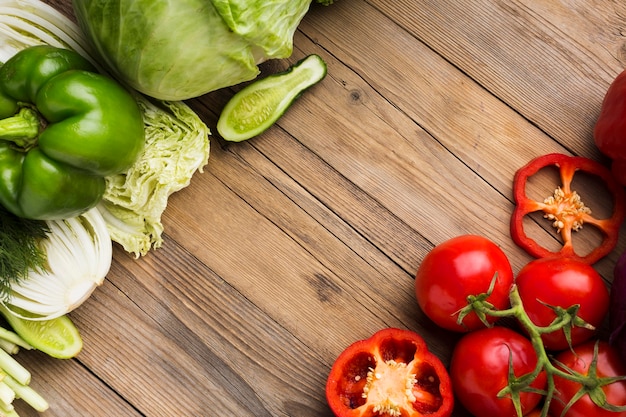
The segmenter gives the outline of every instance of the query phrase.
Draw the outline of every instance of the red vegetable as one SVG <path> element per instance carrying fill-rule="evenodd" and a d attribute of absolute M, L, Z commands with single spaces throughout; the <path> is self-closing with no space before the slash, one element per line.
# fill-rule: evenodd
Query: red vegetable
<path fill-rule="evenodd" d="M 618 377 L 626 374 L 626 368 L 620 359 L 617 351 L 605 342 L 598 342 L 597 362 L 593 365 L 595 342 L 591 341 L 575 347 L 574 351 L 566 350 L 557 355 L 555 364 L 562 369 L 568 368 L 583 375 L 600 378 Z M 626 381 L 621 380 L 603 385 L 595 383 L 590 380 L 585 385 L 585 395 L 573 403 L 564 416 L 569 417 L 626 417 L 626 411 L 610 411 L 597 405 L 591 400 L 589 394 L 599 399 L 605 397 L 608 406 L 626 406 Z M 562 416 L 563 410 L 570 401 L 581 390 L 582 384 L 555 375 L 554 381 L 555 385 L 555 395 L 550 404 L 550 414 L 556 416 Z"/>
<path fill-rule="evenodd" d="M 429 351 L 423 339 L 417 334 L 411 331 L 392 328 L 388 328 L 379 331 L 368 339 L 355 342 L 340 354 L 331 369 L 326 386 L 326 396 L 329 405 L 336 417 L 373 417 L 378 416 L 427 417 L 448 417 L 452 413 L 454 401 L 449 375 L 441 361 Z"/>
<path fill-rule="evenodd" d="M 626 250 L 618 260 L 615 266 L 613 279 L 610 296 L 609 323 L 609 327 L 611 332 L 609 342 L 619 351 L 623 361 L 626 362 Z"/>
<path fill-rule="evenodd" d="M 619 229 L 625 215 L 626 199 L 623 187 L 604 166 L 590 159 L 582 157 L 573 157 L 561 154 L 548 154 L 534 159 L 516 172 L 513 187 L 514 200 L 516 204 L 511 221 L 511 235 L 515 243 L 537 258 L 550 257 L 569 257 L 591 265 L 612 251 L 617 243 Z M 582 171 L 596 176 L 604 182 L 613 199 L 613 213 L 608 219 L 599 219 L 593 216 L 590 209 L 584 205 L 576 191 L 571 190 L 571 184 L 576 171 Z M 562 237 L 563 245 L 559 252 L 554 252 L 542 246 L 524 232 L 523 220 L 526 215 L 543 210 L 546 218 L 550 219 Z M 556 189 L 554 196 L 540 202 L 530 199 L 526 194 L 526 184 L 529 178 L 545 167 L 558 166 L 560 173 L 562 185 Z M 585 223 L 594 226 L 602 233 L 603 238 L 601 243 L 589 253 L 583 256 L 576 254 L 572 237 L 572 233 L 582 228 Z"/>
<path fill-rule="evenodd" d="M 608 312 L 609 302 L 609 292 L 602 278 L 592 266 L 569 258 L 545 258 L 532 261 L 521 269 L 516 278 L 517 288 L 527 315 L 534 324 L 541 327 L 548 327 L 557 317 L 554 307 L 558 307 L 564 311 L 575 305 L 579 306 L 576 316 L 596 329 L 600 327 Z M 563 329 L 544 334 L 540 336 L 546 349 L 555 351 L 567 349 L 569 345 Z M 580 344 L 594 336 L 595 331 L 581 326 L 568 327 L 570 331 L 570 340 L 572 345 Z"/>
<path fill-rule="evenodd" d="M 457 324 L 458 312 L 468 305 L 467 296 L 487 293 L 495 276 L 494 287 L 487 299 L 495 308 L 504 309 L 509 306 L 509 293 L 513 280 L 513 272 L 507 256 L 496 244 L 484 237 L 471 235 L 463 235 L 448 240 L 436 246 L 424 258 L 417 271 L 415 281 L 415 290 L 418 303 L 423 312 L 440 327 L 454 331 L 463 332 L 485 327 L 474 311 L 463 318 L 463 325 Z M 496 321 L 496 317 L 488 317 L 487 320 L 492 323 Z"/>
<path fill-rule="evenodd" d="M 603 101 L 599 117 L 594 128 L 594 138 L 596 145 L 602 152 L 613 160 L 612 167 L 613 175 L 620 181 L 622 185 L 626 185 L 626 71 L 622 71 L 615 79 L 609 87 Z"/>
<path fill-rule="evenodd" d="M 450 367 L 450 374 L 455 394 L 464 407 L 476 417 L 516 417 L 516 411 L 509 395 L 498 399 L 498 393 L 509 384 L 509 364 L 512 363 L 515 377 L 520 377 L 533 371 L 537 365 L 538 357 L 530 341 L 520 334 L 508 328 L 500 326 L 494 326 L 465 334 L 456 345 L 452 355 Z M 540 394 L 528 392 L 519 393 L 522 411 L 526 413 L 536 407 L 542 397 Z M 531 387 L 537 390 L 543 390 L 546 384 L 546 374 L 542 371 L 532 383 Z"/>

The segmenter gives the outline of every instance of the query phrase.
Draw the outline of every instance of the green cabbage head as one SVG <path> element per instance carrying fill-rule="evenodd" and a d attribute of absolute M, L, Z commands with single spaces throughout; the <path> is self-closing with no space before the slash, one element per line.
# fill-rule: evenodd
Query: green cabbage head
<path fill-rule="evenodd" d="M 272 58 L 286 58 L 292 54 L 294 32 L 313 0 L 73 0 L 73 8 L 80 27 L 91 43 L 102 62 L 116 78 L 148 96 L 163 100 L 183 100 L 199 96 L 208 92 L 254 79 L 259 73 L 258 64 Z M 328 4 L 329 0 L 316 0 Z"/>

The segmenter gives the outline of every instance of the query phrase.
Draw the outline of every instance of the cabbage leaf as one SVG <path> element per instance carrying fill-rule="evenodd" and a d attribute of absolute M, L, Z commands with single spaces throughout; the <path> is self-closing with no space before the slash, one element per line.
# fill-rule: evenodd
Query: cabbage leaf
<path fill-rule="evenodd" d="M 127 172 L 106 178 L 106 188 L 103 198 L 98 208 L 107 222 L 111 238 L 122 245 L 129 252 L 134 252 L 137 256 L 145 254 L 153 247 L 158 249 L 162 244 L 163 226 L 161 222 L 161 216 L 165 209 L 170 195 L 189 185 L 191 178 L 196 171 L 202 172 L 202 168 L 208 163 L 209 152 L 208 129 L 192 110 L 181 102 L 162 102 L 152 101 L 138 95 L 138 102 L 143 111 L 146 128 L 146 143 L 143 153 L 136 162 Z"/>

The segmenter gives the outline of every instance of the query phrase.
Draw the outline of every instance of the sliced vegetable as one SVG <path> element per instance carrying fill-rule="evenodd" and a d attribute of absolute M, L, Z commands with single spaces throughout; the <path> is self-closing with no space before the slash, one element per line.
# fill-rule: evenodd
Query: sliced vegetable
<path fill-rule="evenodd" d="M 609 315 L 610 344 L 616 348 L 625 364 L 626 362 L 626 250 L 619 258 L 614 268 L 613 280 L 611 285 Z"/>
<path fill-rule="evenodd" d="M 5 307 L 0 305 L 0 311 L 14 331 L 32 347 L 47 354 L 52 357 L 62 359 L 67 359 L 75 357 L 82 349 L 83 344 L 81 335 L 71 319 L 66 315 L 47 320 L 32 320 L 28 319 L 28 312 L 24 311 L 20 311 L 20 316 L 16 315 Z"/>
<path fill-rule="evenodd" d="M 161 246 L 163 226 L 160 220 L 170 194 L 187 186 L 195 172 L 200 172 L 208 162 L 210 148 L 209 129 L 195 113 L 184 102 L 170 102 L 151 100 L 140 94 L 135 94 L 135 98 L 141 109 L 145 126 L 146 142 L 144 150 L 131 168 L 124 173 L 106 177 L 106 188 L 99 208 L 104 216 L 112 239 L 123 246 L 125 250 L 139 256 Z M 33 45 L 47 44 L 76 51 L 102 71 L 87 41 L 76 24 L 52 7 L 38 0 L 4 0 L 0 9 L 0 61 L 5 61 L 19 51 Z"/>
<path fill-rule="evenodd" d="M 549 257 L 569 257 L 591 265 L 612 251 L 617 244 L 619 231 L 626 212 L 626 199 L 623 187 L 604 166 L 590 159 L 582 157 L 574 157 L 555 153 L 537 157 L 516 172 L 513 187 L 514 200 L 516 204 L 511 219 L 511 235 L 516 244 L 525 249 L 529 254 L 538 258 Z M 577 192 L 571 189 L 572 180 L 578 170 L 598 177 L 605 183 L 613 199 L 613 211 L 611 217 L 604 219 L 599 219 L 593 216 L 590 209 L 583 202 Z M 551 221 L 562 239 L 562 248 L 556 252 L 546 249 L 524 232 L 523 220 L 526 215 L 543 210 L 545 218 Z M 554 195 L 542 201 L 536 201 L 526 196 L 526 186 L 528 179 L 542 169 L 551 166 L 558 166 L 562 185 L 556 188 Z M 602 241 L 596 248 L 586 255 L 578 255 L 575 250 L 572 234 L 582 228 L 585 223 L 595 227 L 604 235 Z"/>
<path fill-rule="evenodd" d="M 296 63 L 286 71 L 263 78 L 250 84 L 235 94 L 229 101 L 223 109 L 217 124 L 217 130 L 225 140 L 237 142 L 249 139 L 262 133 L 276 122 L 303 92 L 323 79 L 327 72 L 327 67 L 322 58 L 314 54 L 306 57 Z"/>
<path fill-rule="evenodd" d="M 2 304 L 14 314 L 21 316 L 21 311 L 27 311 L 29 320 L 47 320 L 65 315 L 83 303 L 104 280 L 109 270 L 112 259 L 112 244 L 105 221 L 98 210 L 94 208 L 79 216 L 62 220 L 48 221 L 49 232 L 46 239 L 42 241 L 41 248 L 46 255 L 47 261 L 44 267 L 38 270 L 31 270 L 28 276 L 12 284 Z"/>
<path fill-rule="evenodd" d="M 609 87 L 603 100 L 599 117 L 594 128 L 594 140 L 599 150 L 612 159 L 612 174 L 620 181 L 622 185 L 626 186 L 626 69 L 616 77 Z"/>
<path fill-rule="evenodd" d="M 218 89 L 254 79 L 259 73 L 258 64 L 272 58 L 287 58 L 292 54 L 294 33 L 313 0 L 189 0 L 185 1 L 153 0 L 74 0 L 73 4 L 76 17 L 85 34 L 95 46 L 100 59 L 117 78 L 143 94 L 163 100 L 186 100 Z M 331 4 L 330 0 L 316 0 L 320 3 Z"/>
<path fill-rule="evenodd" d="M 328 378 L 326 388 L 326 395 L 328 403 L 335 416 L 340 417 L 356 416 L 369 417 L 381 415 L 412 417 L 428 416 L 433 417 L 446 417 L 451 415 L 453 409 L 454 401 L 449 375 L 441 361 L 429 351 L 423 339 L 412 331 L 390 328 L 379 331 L 368 339 L 355 342 L 341 353 L 333 365 Z"/>
<path fill-rule="evenodd" d="M 97 74 L 89 62 L 73 51 L 44 45 L 27 48 L 17 53 L 0 68 L 0 178 L 0 203 L 16 215 L 36 219 L 57 219 L 75 216 L 96 205 L 100 200 L 104 191 L 104 176 L 117 174 L 129 168 L 135 161 L 144 144 L 144 133 L 142 116 L 134 99 L 127 91 L 110 78 Z"/>

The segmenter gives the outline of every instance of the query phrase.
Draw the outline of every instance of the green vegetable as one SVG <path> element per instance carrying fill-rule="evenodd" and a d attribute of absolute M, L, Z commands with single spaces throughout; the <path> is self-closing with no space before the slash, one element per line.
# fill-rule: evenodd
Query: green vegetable
<path fill-rule="evenodd" d="M 161 217 L 167 205 L 169 196 L 189 185 L 193 174 L 207 164 L 210 150 L 209 129 L 188 106 L 181 102 L 152 102 L 138 95 L 138 102 L 143 113 L 146 126 L 146 142 L 144 150 L 134 165 L 124 173 L 106 178 L 106 188 L 102 202 L 97 206 L 106 221 L 112 239 L 123 246 L 126 251 L 135 253 L 137 256 L 146 254 L 151 248 L 161 247 L 163 227 Z"/>
<path fill-rule="evenodd" d="M 83 31 L 95 46 L 101 59 L 116 77 L 146 95 L 165 100 L 185 100 L 218 89 L 254 79 L 259 73 L 258 64 L 272 58 L 286 58 L 292 54 L 294 33 L 313 0 L 73 0 L 74 12 Z M 331 4 L 330 0 L 317 0 L 318 4 Z"/>
<path fill-rule="evenodd" d="M 139 256 L 162 244 L 161 234 L 164 228 L 160 220 L 170 194 L 188 185 L 193 174 L 200 171 L 208 162 L 210 148 L 209 129 L 185 103 L 151 100 L 140 94 L 135 94 L 135 98 L 142 112 L 146 138 L 144 150 L 132 166 L 126 172 L 105 178 L 106 188 L 101 202 L 97 207 L 105 219 L 112 240 L 122 245 L 127 251 Z M 4 0 L 0 13 L 0 61 L 6 60 L 19 51 L 34 45 L 45 44 L 77 51 L 97 68 L 102 71 L 87 41 L 76 24 L 52 7 L 38 0 Z"/>
<path fill-rule="evenodd" d="M 28 319 L 47 320 L 64 315 L 81 305 L 104 280 L 110 268 L 112 259 L 112 242 L 104 219 L 95 207 L 82 214 L 68 219 L 46 221 L 49 231 L 45 240 L 41 242 L 41 250 L 46 254 L 46 263 L 38 270 L 32 270 L 21 280 L 12 283 L 2 303 L 7 309 L 21 317 L 20 311 L 28 311 Z"/>
<path fill-rule="evenodd" d="M 125 171 L 135 161 L 144 144 L 144 130 L 142 116 L 134 99 L 127 91 L 110 78 L 97 74 L 89 62 L 73 51 L 42 45 L 28 48 L 17 53 L 0 68 L 0 187 L 0 203 L 17 216 L 35 219 L 57 219 L 75 216 L 96 205 L 101 199 L 105 186 L 104 177 Z"/>
<path fill-rule="evenodd" d="M 7 211 L 0 205 L 0 299 L 5 299 L 10 292 L 11 286 L 27 277 L 31 271 L 41 271 L 46 263 L 46 254 L 41 248 L 40 244 L 47 236 L 49 229 L 46 222 L 21 218 Z"/>
<path fill-rule="evenodd" d="M 317 55 L 313 54 L 299 61 L 284 72 L 272 75 L 248 85 L 233 96 L 223 109 L 217 124 L 217 130 L 224 139 L 230 141 L 242 141 L 258 135 L 267 129 L 278 120 L 291 105 L 304 91 L 324 78 L 327 72 L 326 63 Z"/>
<path fill-rule="evenodd" d="M 52 357 L 62 359 L 67 359 L 75 357 L 82 349 L 83 343 L 81 335 L 69 316 L 65 315 L 53 319 L 45 320 L 32 320 L 15 315 L 4 306 L 0 306 L 0 311 L 10 326 L 24 341 L 34 348 L 47 354 Z M 21 316 L 28 316 L 27 311 L 21 311 Z"/>

